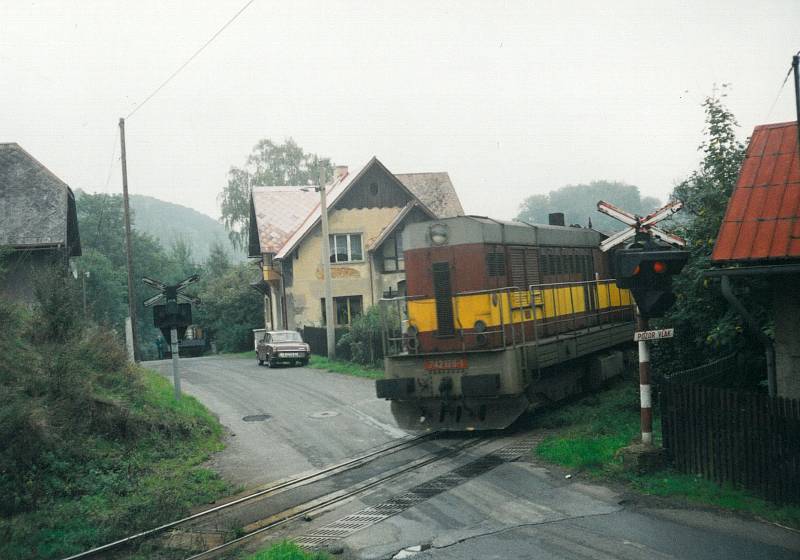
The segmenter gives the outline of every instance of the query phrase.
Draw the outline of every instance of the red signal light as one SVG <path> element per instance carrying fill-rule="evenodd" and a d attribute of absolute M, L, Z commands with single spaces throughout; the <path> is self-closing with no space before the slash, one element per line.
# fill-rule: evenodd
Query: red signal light
<path fill-rule="evenodd" d="M 667 270 L 667 266 L 664 262 L 660 261 L 657 261 L 653 263 L 653 269 L 655 273 L 660 273 L 658 274 L 665 273 Z"/>
<path fill-rule="evenodd" d="M 637 264 L 633 270 L 632 273 L 633 277 L 634 276 L 638 275 L 640 272 L 640 266 Z"/>

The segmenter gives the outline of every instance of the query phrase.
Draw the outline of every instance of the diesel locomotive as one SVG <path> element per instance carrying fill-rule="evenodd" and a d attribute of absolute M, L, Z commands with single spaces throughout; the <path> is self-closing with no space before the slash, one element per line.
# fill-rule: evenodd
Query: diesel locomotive
<path fill-rule="evenodd" d="M 391 401 L 391 409 L 399 425 L 409 430 L 480 430 L 505 428 L 529 409 L 596 388 L 623 370 L 623 347 L 633 339 L 634 323 L 633 299 L 628 291 L 617 287 L 610 274 L 608 255 L 598 249 L 603 234 L 588 228 L 506 222 L 478 216 L 463 216 L 408 225 L 402 234 L 406 272 L 406 293 L 401 297 L 381 300 L 386 377 L 376 382 L 377 396 Z"/>

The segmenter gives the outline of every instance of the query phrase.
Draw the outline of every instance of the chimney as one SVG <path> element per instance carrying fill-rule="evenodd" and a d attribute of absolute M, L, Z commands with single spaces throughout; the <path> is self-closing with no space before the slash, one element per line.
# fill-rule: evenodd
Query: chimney
<path fill-rule="evenodd" d="M 344 165 L 338 165 L 334 167 L 333 177 L 333 181 L 336 182 L 340 180 L 345 177 L 348 173 L 348 166 Z"/>
<path fill-rule="evenodd" d="M 548 216 L 548 221 L 549 225 L 560 226 L 565 226 L 565 216 L 563 212 L 557 212 L 555 213 L 550 213 Z"/>

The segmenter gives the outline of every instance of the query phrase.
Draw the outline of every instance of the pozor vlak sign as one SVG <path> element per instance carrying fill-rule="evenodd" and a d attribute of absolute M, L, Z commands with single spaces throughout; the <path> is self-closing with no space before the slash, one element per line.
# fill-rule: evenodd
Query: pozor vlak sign
<path fill-rule="evenodd" d="M 653 330 L 645 331 L 639 331 L 634 333 L 634 342 L 655 340 L 667 338 L 673 338 L 674 334 L 674 328 L 668 328 L 666 329 Z"/>

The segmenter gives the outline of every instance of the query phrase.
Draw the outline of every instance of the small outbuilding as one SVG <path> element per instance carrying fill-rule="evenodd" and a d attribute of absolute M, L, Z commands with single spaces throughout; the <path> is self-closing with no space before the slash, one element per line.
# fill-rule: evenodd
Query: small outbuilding
<path fill-rule="evenodd" d="M 66 272 L 69 267 L 69 258 L 82 255 L 74 194 L 69 186 L 16 143 L 0 143 L 0 294 L 13 300 L 28 303 L 33 301 L 35 278 L 54 265 L 62 268 Z"/>
<path fill-rule="evenodd" d="M 753 333 L 761 339 L 766 348 L 768 370 L 770 374 L 770 393 L 789 398 L 800 398 L 800 152 L 798 142 L 798 123 L 794 121 L 755 127 L 712 254 L 712 262 L 719 267 L 708 274 L 722 277 L 723 294 L 751 324 Z M 731 284 L 736 277 L 757 275 L 769 278 L 773 299 L 774 327 L 774 344 L 747 315 L 746 303 L 738 301 L 731 291 Z"/>

